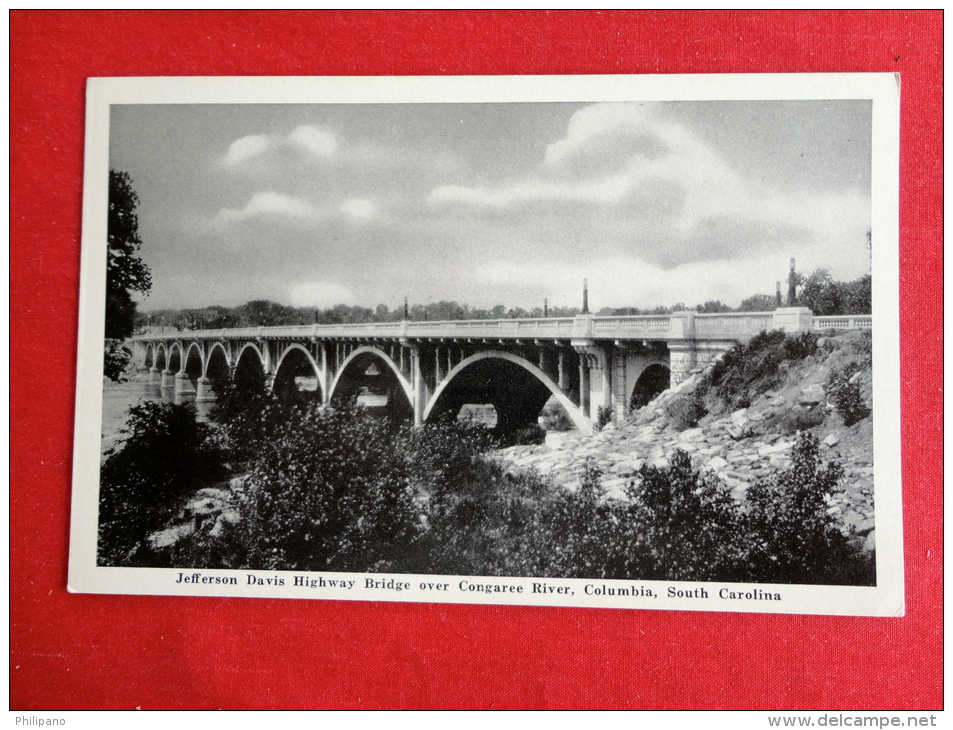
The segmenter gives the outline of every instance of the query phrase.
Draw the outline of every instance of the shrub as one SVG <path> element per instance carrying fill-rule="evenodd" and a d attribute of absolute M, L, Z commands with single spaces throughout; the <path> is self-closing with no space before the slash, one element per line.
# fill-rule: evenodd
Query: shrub
<path fill-rule="evenodd" d="M 611 406 L 600 406 L 598 409 L 597 422 L 596 426 L 597 430 L 601 430 L 606 426 L 612 422 L 613 416 Z"/>
<path fill-rule="evenodd" d="M 674 395 L 665 406 L 665 411 L 673 427 L 679 431 L 696 426 L 698 422 L 707 412 L 701 399 L 697 394 L 693 393 L 689 395 Z"/>
<path fill-rule="evenodd" d="M 739 545 L 739 511 L 737 505 L 713 475 L 692 470 L 690 458 L 684 451 L 676 450 L 671 457 L 671 466 L 666 468 L 643 466 L 638 478 L 627 490 L 632 503 L 627 515 L 633 540 L 648 559 L 643 559 L 644 571 L 639 578 L 662 580 L 732 580 L 737 572 L 739 558 L 743 553 Z"/>
<path fill-rule="evenodd" d="M 835 491 L 844 470 L 836 462 L 821 466 L 818 440 L 810 434 L 801 434 L 792 452 L 792 468 L 751 487 L 746 494 L 746 512 L 744 520 L 747 556 L 744 577 L 749 580 L 780 583 L 860 585 L 874 585 L 875 573 L 872 560 L 859 553 L 851 544 L 849 537 L 839 529 L 835 518 L 827 512 L 828 499 Z"/>
<path fill-rule="evenodd" d="M 402 451 L 394 446 L 396 435 L 385 421 L 375 419 L 352 407 L 323 412 L 315 406 L 291 411 L 294 416 L 273 424 L 270 442 L 257 457 L 249 483 L 249 512 L 243 524 L 250 567 L 260 569 L 364 571 L 386 567 L 410 547 L 419 526 L 419 512 L 411 479 L 412 470 Z"/>
<path fill-rule="evenodd" d="M 802 360 L 818 352 L 818 336 L 813 333 L 803 333 L 797 336 L 787 336 L 781 331 L 761 331 L 746 344 L 737 344 L 712 366 L 703 380 L 703 390 L 712 390 L 731 408 L 748 407 L 757 396 L 780 384 L 784 378 L 784 367 L 786 363 Z"/>
<path fill-rule="evenodd" d="M 559 404 L 545 406 L 542 413 L 542 426 L 545 431 L 557 431 L 562 432 L 575 430 L 576 426 L 563 407 Z"/>
<path fill-rule="evenodd" d="M 861 365 L 857 363 L 851 363 L 846 366 L 832 370 L 829 377 L 827 392 L 837 411 L 847 427 L 851 426 L 869 416 L 871 411 L 864 401 L 859 385 L 855 382 L 851 382 L 852 377 L 861 370 Z"/>
<path fill-rule="evenodd" d="M 100 565 L 157 565 L 161 559 L 150 552 L 144 541 L 151 532 L 162 528 L 178 510 L 182 501 L 203 486 L 224 477 L 223 453 L 216 447 L 209 426 L 196 421 L 195 407 L 165 403 L 145 402 L 131 408 L 128 424 L 121 444 L 105 457 L 100 478 L 98 561 Z"/>

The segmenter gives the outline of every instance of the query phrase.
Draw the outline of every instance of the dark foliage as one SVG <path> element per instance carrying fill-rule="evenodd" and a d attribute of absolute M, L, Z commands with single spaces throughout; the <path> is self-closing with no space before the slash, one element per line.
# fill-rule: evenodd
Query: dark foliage
<path fill-rule="evenodd" d="M 705 416 L 707 412 L 701 399 L 696 393 L 673 396 L 665 406 L 665 411 L 673 427 L 679 431 L 696 426 L 701 418 Z"/>
<path fill-rule="evenodd" d="M 703 385 L 705 390 L 712 389 L 731 408 L 749 407 L 754 398 L 782 382 L 787 364 L 802 360 L 818 352 L 818 336 L 810 331 L 796 336 L 789 336 L 778 330 L 761 332 L 747 343 L 735 345 L 721 360 L 717 361 L 707 375 Z"/>
<path fill-rule="evenodd" d="M 832 370 L 829 376 L 827 391 L 829 397 L 846 426 L 851 426 L 869 416 L 872 412 L 863 399 L 860 386 L 851 378 L 862 369 L 862 364 L 853 362 L 842 367 Z"/>
<path fill-rule="evenodd" d="M 590 462 L 576 490 L 559 489 L 531 474 L 511 474 L 484 453 L 494 445 L 486 428 L 471 423 L 448 421 L 420 428 L 398 427 L 352 406 L 331 410 L 266 401 L 258 418 L 224 437 L 231 459 L 244 462 L 245 484 L 241 523 L 220 535 L 196 534 L 178 551 L 179 564 L 260 569 L 353 571 L 662 580 L 714 580 L 742 582 L 872 584 L 874 562 L 858 551 L 827 511 L 828 497 L 836 491 L 841 467 L 819 463 L 817 439 L 803 435 L 794 448 L 792 469 L 749 489 L 746 502 L 738 503 L 712 475 L 693 470 L 688 455 L 676 450 L 668 467 L 644 467 L 626 490 L 626 499 L 607 499 L 596 464 Z M 156 564 L 144 546 L 145 535 L 164 526 L 186 495 L 218 477 L 223 459 L 212 433 L 185 411 L 153 406 L 134 411 L 130 439 L 104 466 L 101 547 L 102 564 Z M 265 424 L 269 438 L 264 438 L 252 423 Z"/>
<path fill-rule="evenodd" d="M 110 170 L 109 183 L 109 201 L 107 231 L 107 253 L 105 331 L 106 344 L 105 355 L 105 374 L 113 380 L 119 380 L 126 363 L 122 357 L 121 341 L 133 334 L 136 318 L 136 304 L 132 297 L 134 293 L 147 294 L 151 287 L 151 272 L 137 255 L 142 243 L 138 230 L 138 219 L 135 211 L 139 202 L 138 196 L 132 188 L 128 173 Z"/>
<path fill-rule="evenodd" d="M 834 494 L 843 471 L 839 464 L 821 465 L 818 440 L 810 434 L 801 434 L 792 455 L 792 468 L 752 487 L 747 494 L 748 509 L 744 521 L 747 549 L 745 577 L 749 580 L 778 583 L 813 584 L 874 585 L 876 576 L 872 559 L 861 554 L 838 528 L 835 518 L 827 512 L 829 498 Z"/>
<path fill-rule="evenodd" d="M 247 512 L 242 523 L 249 567 L 263 569 L 334 570 L 354 571 L 385 570 L 409 550 L 420 527 L 417 493 L 412 487 L 412 465 L 394 443 L 395 435 L 387 423 L 350 408 L 322 412 L 315 406 L 291 411 L 295 415 L 272 424 L 275 430 L 255 461 Z"/>
<path fill-rule="evenodd" d="M 225 476 L 222 456 L 207 425 L 197 422 L 194 408 L 190 406 L 146 402 L 132 407 L 122 443 L 106 457 L 101 470 L 100 487 L 98 560 L 100 565 L 155 565 L 145 540 L 149 533 L 162 528 L 178 510 L 184 500 L 201 488 Z"/>

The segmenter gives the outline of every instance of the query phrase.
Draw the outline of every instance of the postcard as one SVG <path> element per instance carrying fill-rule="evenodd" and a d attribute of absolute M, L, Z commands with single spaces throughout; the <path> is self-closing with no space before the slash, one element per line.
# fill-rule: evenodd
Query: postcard
<path fill-rule="evenodd" d="M 895 616 L 904 614 L 899 395 L 899 78 L 890 74 L 326 78 L 107 78 L 88 83 L 80 323 L 69 579 L 72 592 L 563 606 L 621 609 Z"/>

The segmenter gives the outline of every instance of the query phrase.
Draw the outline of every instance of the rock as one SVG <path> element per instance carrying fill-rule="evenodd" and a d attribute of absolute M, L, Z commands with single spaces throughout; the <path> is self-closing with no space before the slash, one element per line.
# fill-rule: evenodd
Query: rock
<path fill-rule="evenodd" d="M 758 451 L 758 455 L 763 458 L 776 454 L 780 454 L 790 450 L 793 446 L 793 442 L 788 442 L 780 441 L 774 444 L 761 446 Z"/>
<path fill-rule="evenodd" d="M 826 395 L 823 387 L 819 384 L 814 384 L 802 390 L 798 398 L 798 403 L 802 405 L 809 406 L 816 405 L 824 401 Z"/>
<path fill-rule="evenodd" d="M 839 437 L 835 434 L 831 433 L 824 439 L 822 443 L 829 447 L 836 446 L 840 441 Z"/>
<path fill-rule="evenodd" d="M 864 543 L 864 550 L 867 552 L 875 552 L 876 546 L 875 529 L 868 534 L 866 539 Z"/>
<path fill-rule="evenodd" d="M 683 431 L 679 435 L 679 440 L 685 442 L 695 441 L 704 437 L 704 433 L 702 428 L 694 428 Z"/>
<path fill-rule="evenodd" d="M 728 461 L 721 457 L 716 456 L 708 461 L 705 465 L 708 468 L 716 470 L 722 469 L 728 465 Z"/>

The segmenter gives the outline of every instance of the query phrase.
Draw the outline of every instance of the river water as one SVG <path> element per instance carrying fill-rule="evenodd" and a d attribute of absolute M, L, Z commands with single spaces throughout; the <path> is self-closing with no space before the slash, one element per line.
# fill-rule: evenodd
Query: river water
<path fill-rule="evenodd" d="M 101 431 L 101 447 L 103 451 L 113 448 L 126 425 L 129 407 L 145 401 L 153 401 L 171 403 L 193 403 L 197 409 L 199 421 L 206 420 L 213 403 L 209 402 L 195 403 L 195 394 L 175 396 L 173 387 L 163 388 L 157 383 L 149 383 L 145 378 L 139 379 L 134 378 L 125 383 L 103 382 L 103 405 Z"/>

